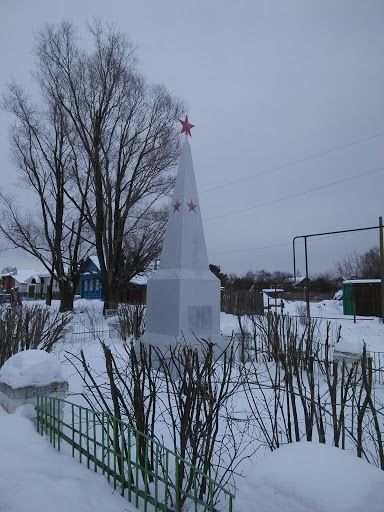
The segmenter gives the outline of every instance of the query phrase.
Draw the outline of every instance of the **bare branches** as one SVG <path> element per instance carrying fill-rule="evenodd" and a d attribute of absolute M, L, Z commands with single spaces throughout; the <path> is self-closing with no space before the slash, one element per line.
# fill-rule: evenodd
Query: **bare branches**
<path fill-rule="evenodd" d="M 14 308 L 8 307 L 0 310 L 0 368 L 8 358 L 21 351 L 31 349 L 41 349 L 50 352 L 56 343 L 63 337 L 65 328 L 71 320 L 71 316 L 50 312 L 48 308 L 43 308 L 36 305 L 32 307 Z"/>
<path fill-rule="evenodd" d="M 16 165 L 24 182 L 38 197 L 41 222 L 26 223 L 19 214 L 17 205 L 9 215 L 9 200 L 4 201 L 5 211 L 2 226 L 5 236 L 15 246 L 24 248 L 40 260 L 61 286 L 62 295 L 72 293 L 78 282 L 82 264 L 90 245 L 94 244 L 99 261 L 106 308 L 116 305 L 120 287 L 126 285 L 132 277 L 144 271 L 159 253 L 165 224 L 164 203 L 173 186 L 173 173 L 180 150 L 180 135 L 175 123 L 185 110 L 181 101 L 172 97 L 163 85 L 148 85 L 136 69 L 135 48 L 125 35 L 112 26 L 93 20 L 87 27 L 92 39 L 92 48 L 86 51 L 80 48 L 76 30 L 71 22 L 65 21 L 57 25 L 45 25 L 36 37 L 35 53 L 37 60 L 33 77 L 40 89 L 41 105 L 33 105 L 21 87 L 11 83 L 3 107 L 17 119 L 12 132 L 12 148 Z M 18 231 L 16 238 L 7 223 L 12 220 Z M 64 272 L 65 263 L 69 268 L 69 275 Z"/>
<path fill-rule="evenodd" d="M 262 318 L 254 319 L 254 342 L 259 348 L 241 369 L 245 393 L 252 419 L 256 426 L 256 435 L 260 443 L 273 450 L 277 448 L 283 443 L 299 442 L 304 437 L 307 441 L 316 440 L 323 443 L 330 443 L 343 449 L 354 449 L 357 455 L 384 469 L 383 462 L 383 442 L 382 435 L 384 416 L 383 404 L 374 393 L 372 362 L 365 347 L 361 356 L 352 361 L 335 360 L 332 355 L 332 347 L 330 337 L 330 324 L 326 326 L 324 343 L 319 338 L 320 334 L 312 320 L 301 327 L 290 319 L 271 316 L 265 322 Z M 338 330 L 334 342 L 337 342 L 340 334 Z"/>
<path fill-rule="evenodd" d="M 21 87 L 12 82 L 8 88 L 8 93 L 3 100 L 3 108 L 12 114 L 16 120 L 11 132 L 11 146 L 13 153 L 14 162 L 18 170 L 21 181 L 37 195 L 38 203 L 37 212 L 23 212 L 23 208 L 12 198 L 1 196 L 3 208 L 2 213 L 1 231 L 13 247 L 21 248 L 39 260 L 58 283 L 62 296 L 61 311 L 73 309 L 73 296 L 80 277 L 84 246 L 82 232 L 84 225 L 84 204 L 80 202 L 76 209 L 68 199 L 68 195 L 73 193 L 72 189 L 71 172 L 77 161 L 72 139 L 73 134 L 69 125 L 67 116 L 57 100 L 51 97 L 46 103 L 38 106 L 32 104 Z"/>
<path fill-rule="evenodd" d="M 171 97 L 164 86 L 148 86 L 136 70 L 135 48 L 117 29 L 93 20 L 88 29 L 93 39 L 93 50 L 87 53 L 80 50 L 77 44 L 75 29 L 68 21 L 57 26 L 46 26 L 37 37 L 36 53 L 39 61 L 39 69 L 36 78 L 47 96 L 57 101 L 68 119 L 82 158 L 89 165 L 73 167 L 73 179 L 84 202 L 86 219 L 94 234 L 97 253 L 100 263 L 106 306 L 116 301 L 113 290 L 118 290 L 123 275 L 127 280 L 138 272 L 135 267 L 144 268 L 152 256 L 157 254 L 163 229 L 144 228 L 143 222 L 129 223 L 128 218 L 133 213 L 140 222 L 152 207 L 159 207 L 164 196 L 168 194 L 173 184 L 172 172 L 180 150 L 180 138 L 174 125 L 184 108 L 181 102 Z M 86 190 L 82 186 L 89 178 L 89 185 Z M 137 251 L 142 245 L 146 250 Z M 150 249 L 146 241 L 156 250 Z"/>
<path fill-rule="evenodd" d="M 373 279 L 381 277 L 380 270 L 380 262 L 379 247 L 373 247 L 361 255 L 355 251 L 354 251 L 338 261 L 335 266 L 335 271 L 337 274 L 345 279 Z"/>

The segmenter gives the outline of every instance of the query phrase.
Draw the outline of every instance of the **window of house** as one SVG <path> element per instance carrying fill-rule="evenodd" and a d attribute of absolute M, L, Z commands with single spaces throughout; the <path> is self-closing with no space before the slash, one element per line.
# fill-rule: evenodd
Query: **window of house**
<path fill-rule="evenodd" d="M 100 291 L 100 284 L 99 280 L 96 279 L 95 284 L 95 291 L 98 291 L 96 292 Z"/>
<path fill-rule="evenodd" d="M 88 287 L 89 283 L 88 280 L 84 280 L 84 292 L 88 292 Z"/>

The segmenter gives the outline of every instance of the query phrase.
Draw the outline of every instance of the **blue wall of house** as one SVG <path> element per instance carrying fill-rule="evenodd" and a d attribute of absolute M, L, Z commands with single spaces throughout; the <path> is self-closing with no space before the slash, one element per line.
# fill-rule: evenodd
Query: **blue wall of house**
<path fill-rule="evenodd" d="M 102 287 L 101 282 L 97 277 L 101 277 L 101 272 L 89 257 L 86 261 L 85 266 L 88 271 L 81 276 L 80 281 L 80 294 L 81 298 L 90 299 L 104 299 L 104 295 Z"/>

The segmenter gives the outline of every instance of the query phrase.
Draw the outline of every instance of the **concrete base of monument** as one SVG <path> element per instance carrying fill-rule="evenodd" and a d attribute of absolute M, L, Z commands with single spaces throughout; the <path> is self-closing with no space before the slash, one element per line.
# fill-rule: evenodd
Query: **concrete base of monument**
<path fill-rule="evenodd" d="M 190 332 L 190 336 L 182 334 L 179 336 L 170 336 L 151 332 L 153 333 L 144 333 L 142 342 L 153 346 L 161 350 L 162 354 L 168 351 L 178 343 L 187 344 L 196 349 L 202 355 L 204 351 L 205 342 L 212 343 L 214 344 L 213 350 L 216 357 L 219 357 L 228 344 L 227 340 L 222 335 L 206 336 L 200 336 Z"/>
<path fill-rule="evenodd" d="M 209 271 L 170 269 L 160 269 L 148 280 L 147 292 L 146 332 L 143 337 L 145 342 L 160 347 L 168 346 L 182 339 L 192 344 L 198 344 L 199 339 L 210 339 L 215 343 L 222 344 L 220 333 L 220 281 Z"/>
<path fill-rule="evenodd" d="M 154 369 L 158 369 L 165 366 L 167 368 L 167 372 L 173 379 L 177 380 L 182 372 L 182 362 L 184 358 L 182 351 L 183 346 L 188 345 L 197 350 L 199 363 L 200 365 L 204 363 L 205 348 L 206 346 L 205 340 L 213 343 L 213 358 L 218 360 L 222 359 L 225 350 L 228 345 L 228 340 L 225 336 L 217 335 L 211 338 L 206 338 L 200 339 L 191 333 L 187 338 L 184 336 L 176 337 L 172 337 L 154 333 L 145 333 L 141 342 L 152 346 L 151 357 L 151 364 Z M 137 356 L 139 356 L 140 348 L 139 344 L 135 344 L 135 349 Z M 178 351 L 180 346 L 180 353 Z"/>
<path fill-rule="evenodd" d="M 154 332 L 145 332 L 142 338 L 145 343 L 161 348 L 166 348 L 171 346 L 179 342 L 186 343 L 198 347 L 205 344 L 203 340 L 213 343 L 222 349 L 224 349 L 226 344 L 224 337 L 219 334 L 213 335 L 208 335 L 204 334 L 200 335 L 192 332 L 186 335 L 182 333 L 178 336 L 172 336 Z"/>

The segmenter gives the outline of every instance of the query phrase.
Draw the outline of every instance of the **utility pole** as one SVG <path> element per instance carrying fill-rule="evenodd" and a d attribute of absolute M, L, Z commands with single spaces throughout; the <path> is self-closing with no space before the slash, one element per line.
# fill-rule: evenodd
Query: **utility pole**
<path fill-rule="evenodd" d="M 380 244 L 380 262 L 381 284 L 381 293 L 382 313 L 382 321 L 384 324 L 384 254 L 383 233 L 383 221 L 381 215 L 379 218 Z"/>
<path fill-rule="evenodd" d="M 304 239 L 305 243 L 305 255 L 306 275 L 306 287 L 305 289 L 307 313 L 307 317 L 309 320 L 310 316 L 310 309 L 309 290 L 309 280 L 308 265 L 308 261 L 307 242 L 307 238 L 305 235 Z"/>

